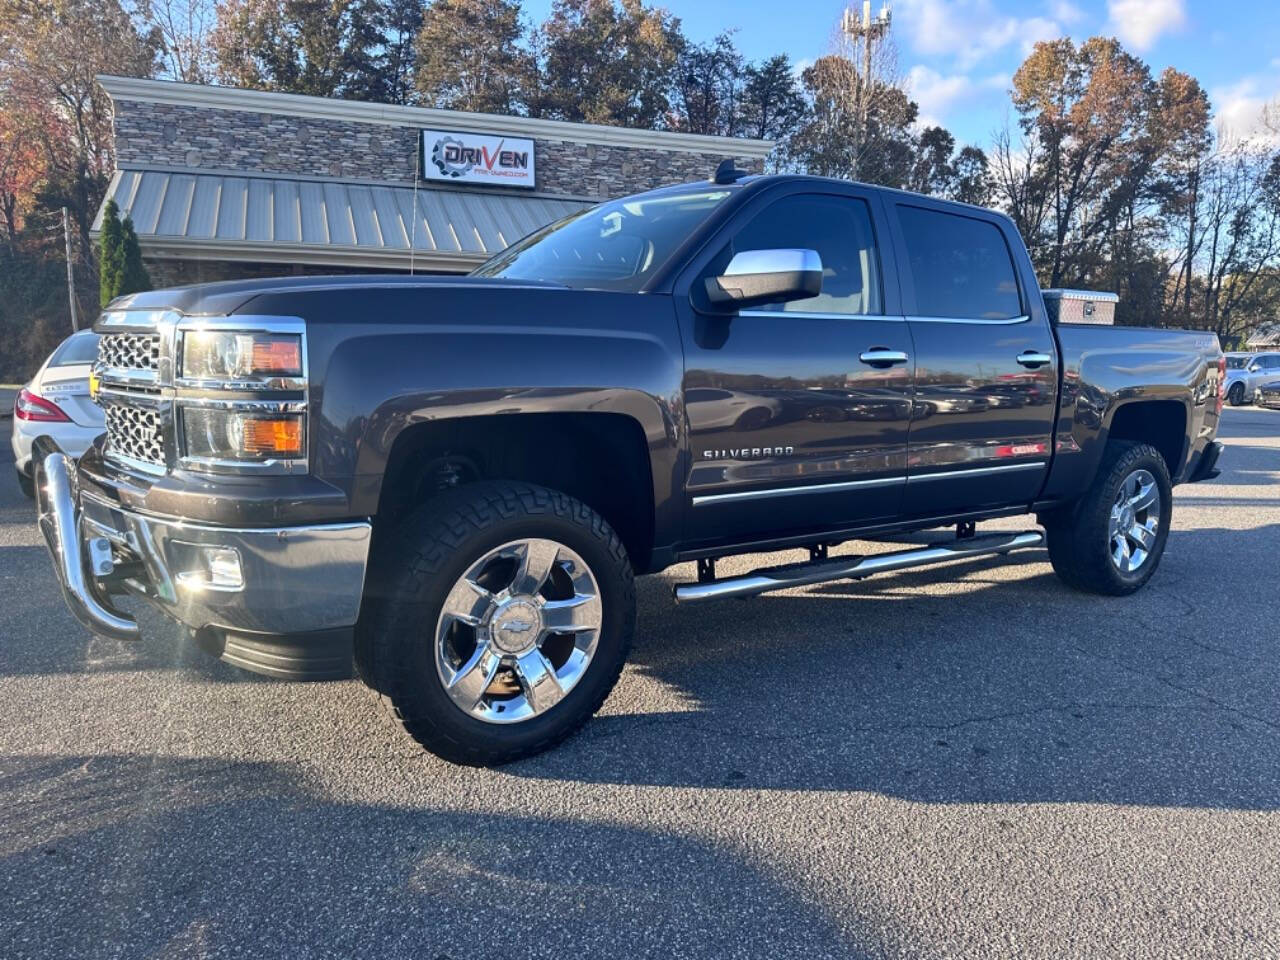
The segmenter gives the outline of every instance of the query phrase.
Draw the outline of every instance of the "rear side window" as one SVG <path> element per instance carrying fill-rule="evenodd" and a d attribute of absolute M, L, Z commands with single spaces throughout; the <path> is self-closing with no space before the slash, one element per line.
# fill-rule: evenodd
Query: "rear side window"
<path fill-rule="evenodd" d="M 998 320 L 1015 318 L 1023 314 L 1013 264 L 1007 245 L 999 228 L 989 221 L 900 204 L 898 213 L 904 236 L 916 299 L 916 312 L 919 316 L 983 320 Z"/>
<path fill-rule="evenodd" d="M 823 268 L 822 290 L 818 296 L 759 308 L 792 312 L 842 314 L 879 314 L 883 312 L 877 256 L 869 209 L 861 199 L 833 196 L 798 195 L 780 199 L 763 210 L 735 235 L 731 245 L 731 254 L 753 250 L 795 248 L 813 249 L 819 254 Z"/>
<path fill-rule="evenodd" d="M 66 366 L 92 363 L 96 361 L 99 337 L 91 333 L 83 333 L 73 335 L 65 340 L 55 351 L 47 364 L 51 367 Z"/>

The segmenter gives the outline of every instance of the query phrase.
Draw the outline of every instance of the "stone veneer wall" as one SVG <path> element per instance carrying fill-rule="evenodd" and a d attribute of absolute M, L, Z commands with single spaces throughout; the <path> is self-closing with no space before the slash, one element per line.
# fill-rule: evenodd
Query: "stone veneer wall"
<path fill-rule="evenodd" d="M 120 100 L 114 106 L 116 165 L 229 170 L 411 183 L 415 172 L 416 129 L 383 124 L 308 118 L 277 114 Z M 666 185 L 708 178 L 724 155 L 535 139 L 537 190 L 547 193 L 592 197 L 610 197 Z M 738 168 L 760 173 L 761 161 L 737 156 Z"/>

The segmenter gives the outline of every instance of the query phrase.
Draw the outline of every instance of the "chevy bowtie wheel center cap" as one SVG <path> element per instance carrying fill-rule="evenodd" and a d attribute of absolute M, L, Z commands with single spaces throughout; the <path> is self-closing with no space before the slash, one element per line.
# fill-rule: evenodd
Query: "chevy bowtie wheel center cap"
<path fill-rule="evenodd" d="M 496 610 L 491 623 L 491 635 L 493 644 L 504 653 L 513 654 L 522 653 L 534 646 L 541 632 L 542 620 L 539 609 L 531 600 L 517 597 L 505 602 Z"/>

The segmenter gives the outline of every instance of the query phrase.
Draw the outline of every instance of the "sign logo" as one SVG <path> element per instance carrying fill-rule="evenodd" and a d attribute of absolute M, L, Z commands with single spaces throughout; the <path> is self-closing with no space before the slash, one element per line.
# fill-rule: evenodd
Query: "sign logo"
<path fill-rule="evenodd" d="M 423 170 L 425 179 L 431 180 L 513 187 L 533 188 L 535 184 L 534 141 L 525 139 L 466 133 L 424 130 L 423 135 Z"/>

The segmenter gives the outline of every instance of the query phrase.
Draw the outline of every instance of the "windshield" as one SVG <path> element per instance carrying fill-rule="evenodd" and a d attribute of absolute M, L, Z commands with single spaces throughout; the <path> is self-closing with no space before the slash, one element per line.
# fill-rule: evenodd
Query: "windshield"
<path fill-rule="evenodd" d="M 55 351 L 49 361 L 48 366 L 55 367 L 92 363 L 97 358 L 98 342 L 99 338 L 97 334 L 84 333 L 73 335 L 64 341 Z"/>
<path fill-rule="evenodd" d="M 1250 356 L 1228 355 L 1226 358 L 1227 369 L 1244 369 L 1248 364 L 1251 358 Z"/>
<path fill-rule="evenodd" d="M 474 276 L 550 281 L 581 288 L 637 292 L 712 211 L 731 194 L 727 189 L 709 189 L 693 191 L 657 192 L 604 203 L 562 219 L 531 234 L 475 270 Z"/>

